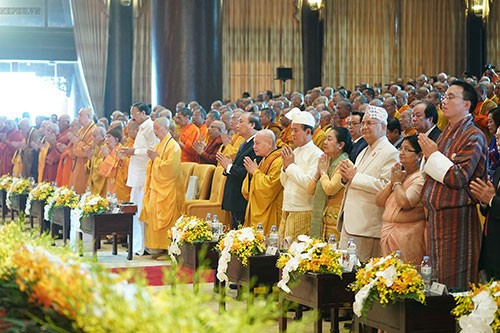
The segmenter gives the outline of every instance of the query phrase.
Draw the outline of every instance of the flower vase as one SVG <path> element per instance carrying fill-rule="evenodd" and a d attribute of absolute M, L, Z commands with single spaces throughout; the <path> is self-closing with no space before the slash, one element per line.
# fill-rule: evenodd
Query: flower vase
<path fill-rule="evenodd" d="M 183 266 L 195 270 L 202 266 L 212 269 L 216 269 L 218 264 L 219 257 L 219 253 L 216 249 L 217 242 L 198 242 L 196 243 L 183 243 L 181 246 L 181 253 L 180 255 Z"/>

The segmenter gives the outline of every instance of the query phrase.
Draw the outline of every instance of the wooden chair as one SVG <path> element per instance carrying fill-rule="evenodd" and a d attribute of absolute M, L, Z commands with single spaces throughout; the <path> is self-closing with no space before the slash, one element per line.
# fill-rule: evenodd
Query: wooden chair
<path fill-rule="evenodd" d="M 196 176 L 198 179 L 198 192 L 197 199 L 204 200 L 208 199 L 210 195 L 210 192 L 212 180 L 215 169 L 215 165 L 205 164 L 196 164 L 193 171 L 192 176 Z"/>
<path fill-rule="evenodd" d="M 193 215 L 201 218 L 205 218 L 207 213 L 215 214 L 218 215 L 219 221 L 226 225 L 229 229 L 231 225 L 230 213 L 221 208 L 225 182 L 226 182 L 226 178 L 223 174 L 224 168 L 219 165 L 215 170 L 211 186 L 210 197 L 206 200 L 189 200 L 185 202 L 186 208 L 185 210 L 187 215 Z"/>
<path fill-rule="evenodd" d="M 186 193 L 190 176 L 192 175 L 194 168 L 197 164 L 198 163 L 192 162 L 182 162 L 181 164 L 181 168 L 184 181 L 183 187 L 184 189 L 183 193 Z"/>

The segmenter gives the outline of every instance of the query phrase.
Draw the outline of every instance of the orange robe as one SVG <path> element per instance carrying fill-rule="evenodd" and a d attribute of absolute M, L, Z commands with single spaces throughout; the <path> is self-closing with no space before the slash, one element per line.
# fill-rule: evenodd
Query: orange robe
<path fill-rule="evenodd" d="M 231 136 L 231 143 L 227 145 L 221 145 L 219 148 L 219 152 L 234 159 L 239 148 L 244 141 L 245 143 L 245 139 L 238 134 L 236 133 Z M 220 165 L 219 162 L 218 165 Z"/>
<path fill-rule="evenodd" d="M 93 129 L 95 128 L 95 124 L 91 122 L 91 123 L 84 127 L 79 130 L 78 135 L 79 141 L 72 147 L 73 159 L 72 168 L 69 183 L 69 185 L 74 187 L 75 192 L 79 194 L 83 194 L 86 188 L 89 175 L 88 171 L 85 166 L 89 159 L 86 156 L 86 152 L 91 148 L 93 139 L 92 134 Z"/>
<path fill-rule="evenodd" d="M 73 145 L 74 144 L 70 143 L 65 150 L 61 153 L 57 169 L 57 173 L 55 181 L 58 187 L 65 186 L 69 186 L 69 182 L 71 173 L 73 156 L 72 151 Z"/>
<path fill-rule="evenodd" d="M 181 162 L 199 162 L 199 156 L 197 152 L 193 147 L 194 142 L 199 141 L 200 137 L 200 132 L 197 126 L 192 123 L 181 128 L 180 135 L 180 141 L 185 145 L 182 149 Z"/>
<path fill-rule="evenodd" d="M 44 166 L 42 181 L 52 182 L 56 180 L 58 166 L 61 154 L 57 149 L 55 145 L 50 147 L 46 156 L 45 161 L 45 168 Z"/>
<path fill-rule="evenodd" d="M 92 194 L 97 194 L 103 197 L 106 197 L 107 185 L 107 178 L 103 177 L 99 173 L 100 168 L 104 159 L 104 157 L 100 146 L 96 146 L 94 149 L 94 153 L 91 159 L 88 161 L 86 166 L 88 171 L 88 185 Z"/>
<path fill-rule="evenodd" d="M 38 154 L 39 154 L 38 161 L 38 176 L 37 183 L 42 182 L 43 178 L 43 175 L 45 167 L 46 162 L 46 158 L 50 148 L 50 144 L 46 141 L 45 137 L 41 139 L 43 146 L 40 150 Z"/>
<path fill-rule="evenodd" d="M 199 128 L 200 137 L 204 142 L 208 143 L 210 136 L 208 134 L 208 128 L 204 122 Z"/>
<path fill-rule="evenodd" d="M 129 157 L 124 157 L 119 163 L 116 175 L 115 182 L 115 187 L 114 189 L 118 200 L 124 202 L 129 202 L 130 200 L 131 187 L 126 185 L 128 174 L 130 159 Z M 129 138 L 126 147 L 133 147 L 134 141 L 132 138 Z"/>
<path fill-rule="evenodd" d="M 23 136 L 21 131 L 15 129 L 6 134 L 6 138 L 5 142 L 1 143 L 0 158 L 0 175 L 9 174 L 13 174 L 13 164 L 12 162 L 14 154 L 16 150 L 12 144 L 14 142 L 23 142 Z"/>
<path fill-rule="evenodd" d="M 293 147 L 293 142 L 291 134 L 291 125 L 288 126 L 288 127 L 284 129 L 281 133 L 281 137 L 280 137 L 282 145 L 283 146 L 287 145 L 288 146 Z"/>
<path fill-rule="evenodd" d="M 314 133 L 312 137 L 313 142 L 318 148 L 323 149 L 324 142 L 326 138 L 326 135 L 324 131 L 319 126 L 314 129 Z"/>
<path fill-rule="evenodd" d="M 185 195 L 183 187 L 183 179 L 181 167 L 181 148 L 168 132 L 167 134 L 153 149 L 159 155 L 152 161 L 148 161 L 146 182 L 143 203 L 143 208 L 141 212 L 140 220 L 146 222 L 145 247 L 152 249 L 167 249 L 170 241 L 168 235 L 169 231 L 181 214 L 185 199 Z"/>

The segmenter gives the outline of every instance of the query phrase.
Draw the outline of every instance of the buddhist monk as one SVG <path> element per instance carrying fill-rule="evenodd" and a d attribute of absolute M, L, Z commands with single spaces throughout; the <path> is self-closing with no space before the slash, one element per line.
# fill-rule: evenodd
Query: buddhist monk
<path fill-rule="evenodd" d="M 55 181 L 58 186 L 69 186 L 69 182 L 71 174 L 72 165 L 73 159 L 73 143 L 70 139 L 76 140 L 78 133 L 81 127 L 76 119 L 71 122 L 69 130 L 61 132 L 66 137 L 61 137 L 61 141 L 56 144 L 56 147 L 61 154 L 57 170 L 56 180 Z"/>
<path fill-rule="evenodd" d="M 105 155 L 109 154 L 109 149 L 105 144 L 105 134 L 106 136 L 105 128 L 101 126 L 95 126 L 92 133 L 93 143 L 93 147 L 86 152 L 88 160 L 86 167 L 88 171 L 88 185 L 92 194 L 97 194 L 103 197 L 107 196 L 106 195 L 107 185 L 107 177 L 102 177 L 99 173 Z"/>
<path fill-rule="evenodd" d="M 116 177 L 120 162 L 120 159 L 117 153 L 121 150 L 122 130 L 121 126 L 117 126 L 108 130 L 105 137 L 105 141 L 106 145 L 102 147 L 107 147 L 107 149 L 102 149 L 103 151 L 104 159 L 99 171 L 99 174 L 104 178 L 106 178 L 107 188 L 107 192 L 112 193 L 116 193 Z M 126 185 L 122 183 L 117 186 L 122 186 Z"/>
<path fill-rule="evenodd" d="M 192 114 L 190 108 L 184 107 L 176 114 L 175 118 L 175 122 L 181 127 L 179 136 L 176 132 L 172 132 L 173 137 L 177 142 L 182 150 L 182 162 L 199 162 L 199 155 L 193 147 L 193 143 L 200 140 L 200 135 L 198 127 L 192 123 Z"/>
<path fill-rule="evenodd" d="M 57 138 L 59 133 L 59 129 L 58 125 L 50 121 L 45 128 L 45 141 L 44 150 L 48 145 L 47 153 L 44 159 L 40 159 L 44 161 L 44 165 L 42 174 L 41 181 L 53 182 L 56 178 L 58 166 L 61 154 L 57 149 L 56 145 L 58 144 Z"/>
<path fill-rule="evenodd" d="M 156 250 L 166 250 L 169 244 L 168 232 L 180 215 L 185 201 L 185 195 L 183 192 L 183 180 L 181 168 L 181 149 L 179 145 L 172 137 L 169 131 L 170 123 L 168 119 L 161 117 L 154 121 L 154 129 L 155 135 L 161 140 L 152 150 L 148 150 L 148 156 L 150 160 L 147 167 L 147 174 L 143 207 L 140 219 L 146 223 L 146 248 Z"/>

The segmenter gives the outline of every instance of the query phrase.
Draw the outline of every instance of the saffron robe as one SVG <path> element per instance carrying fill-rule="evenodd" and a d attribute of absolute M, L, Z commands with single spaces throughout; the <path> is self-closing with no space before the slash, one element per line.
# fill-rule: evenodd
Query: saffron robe
<path fill-rule="evenodd" d="M 72 168 L 70 176 L 69 185 L 74 187 L 74 191 L 79 194 L 84 194 L 87 184 L 89 175 L 88 170 L 86 166 L 88 159 L 86 155 L 86 151 L 90 150 L 92 145 L 93 138 L 92 137 L 92 132 L 96 125 L 92 122 L 79 130 L 78 135 L 79 140 L 74 145 L 72 149 L 73 160 L 72 164 Z"/>
<path fill-rule="evenodd" d="M 182 149 L 182 153 L 181 158 L 182 162 L 199 162 L 199 155 L 193 147 L 194 141 L 199 141 L 200 137 L 200 132 L 197 126 L 192 123 L 182 127 L 180 133 L 180 141 L 185 145 Z"/>
<path fill-rule="evenodd" d="M 65 186 L 69 186 L 69 184 L 71 173 L 73 158 L 72 150 L 73 146 L 73 143 L 69 143 L 66 149 L 61 153 L 57 169 L 57 173 L 55 181 L 58 187 Z"/>
<path fill-rule="evenodd" d="M 167 249 L 170 242 L 168 234 L 175 222 L 181 215 L 185 199 L 181 166 L 181 148 L 168 132 L 165 137 L 154 147 L 154 151 L 160 154 L 153 160 L 148 161 L 143 207 L 140 216 L 140 220 L 146 223 L 145 247 L 152 249 Z"/>
<path fill-rule="evenodd" d="M 281 146 L 289 146 L 292 148 L 294 148 L 293 142 L 291 134 L 291 125 L 282 130 L 280 138 L 281 142 Z"/>
<path fill-rule="evenodd" d="M 248 202 L 244 223 L 245 227 L 251 226 L 256 227 L 259 222 L 263 224 L 265 235 L 269 234 L 270 229 L 274 224 L 278 229 L 282 214 L 283 188 L 280 181 L 280 176 L 283 163 L 281 155 L 281 149 L 276 149 L 260 161 L 258 169 L 254 172 L 253 176 L 247 174 L 243 182 L 241 191 L 243 196 Z"/>
<path fill-rule="evenodd" d="M 6 133 L 6 141 L 0 144 L 0 175 L 12 174 L 13 170 L 13 164 L 12 162 L 14 154 L 16 150 L 12 144 L 14 142 L 18 143 L 23 141 L 23 137 L 22 132 L 16 129 L 12 129 L 9 133 Z"/>
<path fill-rule="evenodd" d="M 326 135 L 324 131 L 319 126 L 314 129 L 314 133 L 312 137 L 312 140 L 317 147 L 321 149 L 323 149 L 324 142 L 326 138 Z"/>
<path fill-rule="evenodd" d="M 43 145 L 38 154 L 39 154 L 38 161 L 38 176 L 37 183 L 42 182 L 43 178 L 44 169 L 45 169 L 46 158 L 50 148 L 50 145 L 46 140 L 44 136 L 41 141 Z"/>
<path fill-rule="evenodd" d="M 227 156 L 230 156 L 233 161 L 239 148 L 244 141 L 245 143 L 245 139 L 241 136 L 236 133 L 231 136 L 231 144 L 226 145 L 222 145 L 220 146 L 219 151 L 223 154 Z"/>
<path fill-rule="evenodd" d="M 200 139 L 202 140 L 206 143 L 208 143 L 210 139 L 210 137 L 208 134 L 208 128 L 206 124 L 204 122 L 199 128 Z"/>
<path fill-rule="evenodd" d="M 42 181 L 53 182 L 56 180 L 58 166 L 61 154 L 57 149 L 55 145 L 54 146 L 50 146 L 47 154 L 45 160 L 45 165 L 43 171 Z"/>
<path fill-rule="evenodd" d="M 104 159 L 104 157 L 100 146 L 96 146 L 94 149 L 94 153 L 91 158 L 87 163 L 86 167 L 88 172 L 88 185 L 92 194 L 97 194 L 103 197 L 106 197 L 107 185 L 107 178 L 100 175 L 99 172 L 101 166 Z"/>
<path fill-rule="evenodd" d="M 130 159 L 129 157 L 124 157 L 124 158 L 120 160 L 117 171 L 115 181 L 115 187 L 114 189 L 118 200 L 124 202 L 130 201 L 131 187 L 126 185 L 127 181 Z M 134 143 L 134 139 L 128 137 L 127 147 L 133 147 Z"/>
<path fill-rule="evenodd" d="M 432 154 L 424 167 L 427 177 L 421 193 L 421 199 L 427 213 L 427 252 L 431 258 L 433 273 L 440 283 L 444 283 L 450 288 L 461 290 L 467 290 L 470 283 L 477 282 L 479 252 L 480 250 L 481 230 L 476 203 L 468 188 L 472 179 L 480 178 L 486 181 L 487 173 L 486 167 L 487 151 L 486 138 L 480 129 L 475 126 L 471 114 L 467 116 L 452 127 L 448 125 L 437 141 L 439 151 Z"/>
<path fill-rule="evenodd" d="M 200 156 L 200 163 L 205 164 L 210 164 L 217 165 L 216 156 L 217 153 L 219 149 L 222 144 L 222 140 L 220 136 L 214 139 L 213 139 L 209 142 Z"/>
<path fill-rule="evenodd" d="M 109 153 L 103 160 L 103 163 L 105 163 L 109 166 L 111 166 L 109 169 L 109 173 L 115 176 L 111 176 L 102 174 L 102 162 L 99 172 L 103 178 L 106 178 L 106 192 L 113 193 L 111 194 L 116 194 L 116 177 L 120 164 L 120 160 L 116 152 L 122 148 L 121 144 L 117 144 Z M 117 199 L 120 200 L 117 195 Z"/>
<path fill-rule="evenodd" d="M 264 128 L 270 130 L 274 133 L 275 137 L 276 140 L 280 138 L 281 132 L 281 128 L 279 124 L 275 122 L 270 124 Z"/>

